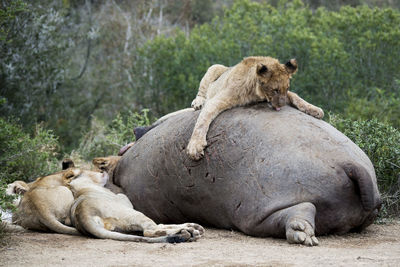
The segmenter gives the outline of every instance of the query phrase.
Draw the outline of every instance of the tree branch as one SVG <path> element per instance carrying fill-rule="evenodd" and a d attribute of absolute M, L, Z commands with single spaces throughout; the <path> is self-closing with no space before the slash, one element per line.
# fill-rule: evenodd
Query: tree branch
<path fill-rule="evenodd" d="M 86 70 L 89 60 L 91 49 L 91 38 L 89 37 L 87 37 L 88 42 L 87 47 L 86 56 L 84 64 L 79 74 L 79 75 L 74 78 L 71 79 L 75 80 L 79 79 L 82 77 Z M 90 0 L 86 0 L 86 5 L 88 10 L 89 18 L 89 24 L 91 27 L 92 23 L 92 16 Z"/>

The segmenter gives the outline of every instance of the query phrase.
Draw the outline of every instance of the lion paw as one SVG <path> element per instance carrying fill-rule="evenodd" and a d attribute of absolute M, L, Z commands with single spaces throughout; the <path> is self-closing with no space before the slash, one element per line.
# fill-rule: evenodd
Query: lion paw
<path fill-rule="evenodd" d="M 173 230 L 172 229 L 173 234 L 170 233 L 167 238 L 167 242 L 172 243 L 190 242 L 195 241 L 199 238 L 204 234 L 204 228 L 201 226 L 197 224 L 193 223 L 187 223 L 180 225 L 177 229 Z M 168 230 L 169 233 L 172 230 Z"/>
<path fill-rule="evenodd" d="M 192 101 L 191 107 L 195 109 L 196 110 L 200 110 L 203 106 L 206 100 L 204 97 L 198 96 Z"/>
<path fill-rule="evenodd" d="M 186 151 L 189 157 L 193 160 L 200 160 L 204 155 L 204 149 L 207 144 L 206 140 L 202 141 L 203 140 L 197 140 L 191 139 L 186 149 Z"/>
<path fill-rule="evenodd" d="M 311 225 L 311 224 L 304 220 L 300 219 L 293 219 L 289 224 L 286 230 L 286 237 L 288 242 L 290 243 L 303 244 L 309 246 L 315 246 L 319 244 L 318 240 L 315 236 L 314 232 L 314 228 Z"/>
<path fill-rule="evenodd" d="M 205 230 L 204 229 L 201 225 L 194 223 L 185 223 L 184 226 L 185 227 L 181 230 L 184 230 L 191 234 L 189 235 L 191 236 L 189 240 L 190 241 L 194 241 L 203 236 Z"/>
<path fill-rule="evenodd" d="M 315 107 L 313 107 L 309 109 L 306 112 L 307 114 L 312 116 L 318 119 L 322 119 L 324 116 L 324 112 L 321 108 Z"/>
<path fill-rule="evenodd" d="M 25 182 L 21 181 L 16 181 L 8 185 L 6 191 L 6 195 L 16 195 L 14 194 L 22 195 L 29 190 L 29 188 L 27 184 Z"/>

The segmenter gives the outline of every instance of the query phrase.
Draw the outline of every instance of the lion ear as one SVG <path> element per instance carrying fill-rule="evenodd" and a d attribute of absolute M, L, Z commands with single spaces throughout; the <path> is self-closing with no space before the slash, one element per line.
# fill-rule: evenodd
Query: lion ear
<path fill-rule="evenodd" d="M 257 66 L 257 74 L 260 75 L 266 75 L 264 74 L 268 73 L 268 67 L 266 65 L 259 63 Z"/>
<path fill-rule="evenodd" d="M 74 171 L 73 169 L 70 169 L 66 171 L 63 175 L 63 180 L 64 184 L 67 184 L 68 185 L 77 175 Z"/>
<path fill-rule="evenodd" d="M 292 59 L 288 61 L 285 65 L 286 70 L 289 74 L 293 74 L 297 71 L 298 65 L 296 59 Z"/>
<path fill-rule="evenodd" d="M 65 158 L 62 162 L 62 170 L 65 170 L 69 168 L 75 167 L 74 162 L 73 163 L 72 159 L 68 158 Z"/>

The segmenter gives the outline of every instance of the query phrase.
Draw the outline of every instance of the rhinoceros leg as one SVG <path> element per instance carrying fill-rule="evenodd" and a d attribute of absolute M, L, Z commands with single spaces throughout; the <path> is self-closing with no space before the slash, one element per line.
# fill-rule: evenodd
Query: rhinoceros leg
<path fill-rule="evenodd" d="M 318 245 L 318 241 L 315 235 L 314 229 L 315 227 L 315 219 L 316 209 L 313 204 L 308 202 L 304 202 L 287 208 L 276 212 L 271 215 L 264 221 L 263 226 L 267 229 L 273 229 L 278 232 L 285 231 L 287 240 L 290 243 L 295 243 L 307 245 L 312 246 Z"/>

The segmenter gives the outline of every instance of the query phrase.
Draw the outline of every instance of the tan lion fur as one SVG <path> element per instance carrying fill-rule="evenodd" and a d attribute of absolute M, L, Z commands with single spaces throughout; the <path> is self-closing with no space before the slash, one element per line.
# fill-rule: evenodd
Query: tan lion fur
<path fill-rule="evenodd" d="M 12 220 L 14 224 L 21 226 L 26 229 L 49 232 L 49 231 L 66 234 L 71 234 L 75 235 L 79 234 L 77 230 L 71 226 L 69 215 L 70 208 L 74 200 L 72 193 L 68 188 L 64 186 L 63 177 L 66 171 L 62 171 L 54 174 L 36 179 L 34 182 L 28 184 L 21 181 L 16 181 L 8 186 L 9 193 L 15 193 L 24 194 L 18 205 L 17 210 L 13 213 Z"/>
<path fill-rule="evenodd" d="M 65 184 L 69 186 L 75 198 L 74 203 L 71 208 L 71 220 L 74 226 L 81 232 L 85 234 L 89 234 L 99 238 L 120 240 L 125 241 L 150 242 L 171 242 L 194 241 L 202 235 L 205 230 L 198 224 L 189 223 L 174 225 L 158 225 L 153 221 L 142 213 L 135 210 L 126 195 L 122 194 L 115 194 L 108 189 L 103 187 L 107 183 L 108 176 L 106 172 L 89 175 L 82 173 L 76 169 L 70 169 L 64 177 Z M 129 234 L 138 231 L 143 232 L 143 236 L 137 236 Z"/>
<path fill-rule="evenodd" d="M 93 159 L 92 162 L 95 167 L 97 170 L 107 172 L 109 176 L 109 178 L 105 186 L 105 188 L 111 189 L 110 190 L 114 193 L 123 193 L 123 190 L 118 186 L 114 184 L 114 171 L 117 166 L 118 162 L 121 158 L 121 156 L 109 156 L 107 157 L 98 157 Z"/>
<path fill-rule="evenodd" d="M 269 57 L 247 57 L 233 67 L 228 67 L 221 65 L 214 65 L 210 67 L 200 82 L 198 94 L 191 104 L 195 110 L 202 109 L 196 123 L 190 140 L 186 150 L 191 159 L 198 160 L 204 155 L 204 149 L 207 144 L 206 137 L 210 123 L 223 111 L 234 107 L 262 101 L 268 101 L 274 109 L 278 110 L 288 102 L 297 108 L 301 111 L 318 118 L 322 118 L 324 114 L 321 109 L 308 103 L 296 94 L 288 91 L 291 77 L 297 70 L 297 63 L 295 59 L 290 60 L 287 64 L 282 64 L 276 59 Z"/>

